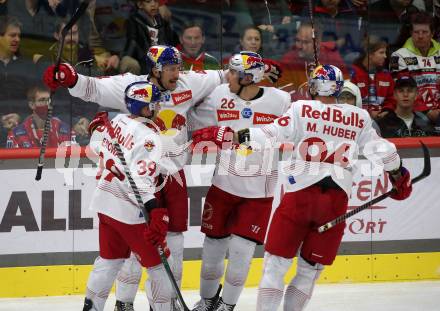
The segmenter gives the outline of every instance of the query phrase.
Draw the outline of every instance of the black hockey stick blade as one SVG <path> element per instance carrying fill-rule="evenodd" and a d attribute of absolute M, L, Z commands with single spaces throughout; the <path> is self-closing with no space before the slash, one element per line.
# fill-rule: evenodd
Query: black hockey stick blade
<path fill-rule="evenodd" d="M 319 227 L 318 227 L 317 231 L 320 233 L 324 232 L 328 230 L 336 225 L 341 223 L 350 217 L 356 214 L 385 199 L 395 192 L 395 188 L 372 200 L 356 208 L 345 214 L 340 216 L 329 222 Z M 411 180 L 412 184 L 416 183 L 430 175 L 431 171 L 431 166 L 430 155 L 429 150 L 424 143 L 420 141 L 423 150 L 424 158 L 424 167 L 421 173 L 416 177 Z"/>

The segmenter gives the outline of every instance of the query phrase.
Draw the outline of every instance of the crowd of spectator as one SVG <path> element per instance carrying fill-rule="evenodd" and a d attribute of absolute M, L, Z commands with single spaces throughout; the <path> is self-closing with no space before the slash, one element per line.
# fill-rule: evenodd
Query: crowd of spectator
<path fill-rule="evenodd" d="M 316 60 L 339 67 L 349 83 L 340 98 L 368 110 L 383 137 L 429 136 L 440 133 L 440 0 L 313 0 L 313 26 L 307 1 L 271 0 L 264 1 L 254 0 L 92 0 L 84 15 L 67 35 L 61 55 L 62 61 L 71 63 L 81 74 L 92 76 L 114 75 L 129 72 L 136 74 L 149 74 L 144 54 L 151 45 L 162 44 L 175 46 L 181 51 L 185 70 L 219 69 L 227 64 L 229 56 L 241 50 L 259 52 L 264 58 L 280 62 L 284 74 L 275 86 L 290 92 L 292 100 L 309 99 L 307 81 L 309 72 Z M 64 141 L 84 145 L 88 143 L 87 125 L 99 106 L 70 97 L 65 90 L 57 91 L 48 102 L 49 94 L 40 84 L 42 71 L 57 58 L 62 28 L 79 4 L 80 0 L 0 0 L 0 148 L 39 147 L 43 117 L 48 105 L 54 105 L 54 116 L 49 143 L 53 147 Z"/>

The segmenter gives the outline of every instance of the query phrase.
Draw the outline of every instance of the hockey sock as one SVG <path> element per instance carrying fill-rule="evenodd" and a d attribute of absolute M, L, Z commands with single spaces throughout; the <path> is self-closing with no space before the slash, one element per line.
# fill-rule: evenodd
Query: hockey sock
<path fill-rule="evenodd" d="M 216 239 L 211 238 L 206 236 L 204 240 L 202 255 L 202 261 L 201 282 L 200 293 L 201 297 L 206 299 L 215 296 L 219 286 L 221 277 L 223 276 L 224 270 L 224 261 L 226 256 L 226 252 L 228 247 L 230 238 Z"/>
<path fill-rule="evenodd" d="M 172 260 L 170 263 L 170 267 L 172 271 L 178 286 L 181 287 L 182 275 L 183 258 L 184 246 L 184 240 L 183 233 L 179 232 L 167 232 L 167 243 L 171 253 Z"/>
<path fill-rule="evenodd" d="M 145 283 L 145 288 L 148 300 L 150 305 L 154 311 L 170 311 L 171 307 L 171 298 L 173 290 L 171 283 L 163 265 L 161 263 L 160 265 L 153 267 L 147 269 L 148 274 L 148 278 Z"/>
<path fill-rule="evenodd" d="M 251 261 L 256 247 L 256 243 L 235 235 L 232 235 L 229 245 L 229 253 L 228 264 L 225 277 L 225 281 L 222 296 L 224 302 L 229 305 L 235 305 L 243 289 L 249 270 Z"/>
<path fill-rule="evenodd" d="M 323 265 L 317 263 L 313 265 L 307 262 L 300 256 L 298 258 L 297 272 L 295 276 L 289 284 L 286 289 L 284 300 L 284 311 L 300 311 L 304 309 L 310 300 L 312 295 L 316 280 L 318 279 L 324 267 Z"/>
<path fill-rule="evenodd" d="M 110 291 L 118 273 L 125 259 L 105 259 L 98 257 L 94 263 L 93 269 L 90 274 L 88 279 L 87 286 L 86 297 L 92 300 L 94 308 L 98 311 L 102 311 Z"/>
<path fill-rule="evenodd" d="M 263 270 L 263 275 L 258 289 L 257 306 L 257 311 L 267 311 L 278 310 L 283 296 L 284 286 L 284 277 L 292 264 L 293 259 L 289 259 L 281 257 L 265 252 Z"/>
<path fill-rule="evenodd" d="M 119 272 L 117 276 L 116 287 L 116 293 L 115 291 L 116 300 L 123 302 L 129 302 L 133 303 L 138 290 L 139 284 L 142 274 L 142 268 L 140 264 L 132 252 L 131 255 L 128 259 L 126 259 Z"/>

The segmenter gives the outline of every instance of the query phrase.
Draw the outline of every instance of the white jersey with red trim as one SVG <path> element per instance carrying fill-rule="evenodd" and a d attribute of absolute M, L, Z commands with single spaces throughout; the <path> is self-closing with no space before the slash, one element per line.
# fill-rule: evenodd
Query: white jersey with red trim
<path fill-rule="evenodd" d="M 235 94 L 230 92 L 228 84 L 223 84 L 215 89 L 193 112 L 192 116 L 198 123 L 207 126 L 229 126 L 235 131 L 249 127 L 260 127 L 271 122 L 286 112 L 290 104 L 290 95 L 286 92 L 270 87 L 261 87 L 263 93 L 261 97 L 248 101 L 242 99 Z M 276 168 L 273 164 L 273 158 L 264 156 L 265 152 L 255 152 L 242 146 L 238 149 L 232 149 L 222 150 L 219 155 L 218 162 L 212 182 L 217 187 L 227 192 L 240 197 L 251 198 L 272 197 L 277 178 Z"/>
<path fill-rule="evenodd" d="M 250 142 L 272 147 L 287 142 L 294 144 L 294 149 L 289 159 L 284 159 L 280 162 L 280 166 L 278 174 L 285 192 L 293 192 L 305 188 L 316 183 L 325 177 L 330 176 L 349 196 L 352 188 L 352 171 L 359 153 L 365 155 L 374 165 L 374 172 L 379 175 L 383 170 L 390 171 L 398 168 L 400 164 L 400 158 L 394 145 L 378 136 L 376 132 L 372 127 L 372 122 L 367 111 L 348 104 L 334 104 L 330 105 L 314 100 L 307 101 L 301 100 L 293 103 L 290 109 L 281 117 L 277 119 L 272 123 L 261 128 L 250 128 Z"/>
<path fill-rule="evenodd" d="M 99 157 L 99 166 L 97 176 L 98 183 L 90 204 L 91 209 L 124 223 L 131 224 L 143 223 L 144 219 L 141 213 L 132 189 L 127 179 L 123 166 L 118 157 L 110 135 L 105 127 L 98 127 L 93 133 L 89 146 Z M 144 203 L 154 198 L 156 186 L 155 179 L 158 173 L 158 163 L 162 156 L 162 145 L 159 136 L 144 124 L 145 118 L 134 118 L 125 114 L 119 114 L 111 121 L 119 144 L 124 154 L 128 168 L 139 190 Z"/>
<path fill-rule="evenodd" d="M 173 137 L 176 144 L 180 145 L 188 142 L 187 125 L 188 111 L 192 109 L 195 105 L 212 92 L 215 87 L 221 84 L 224 80 L 224 71 L 210 70 L 202 72 L 189 71 L 180 73 L 179 79 L 175 90 L 163 92 L 163 100 L 160 105 L 160 110 L 157 116 L 157 124 L 160 129 L 162 134 Z M 78 80 L 75 86 L 69 89 L 71 95 L 87 101 L 95 102 L 101 106 L 119 110 L 123 112 L 128 112 L 124 99 L 126 87 L 130 84 L 137 81 L 146 81 L 149 79 L 148 75 L 143 75 L 139 76 L 128 73 L 127 74 L 107 77 L 89 77 L 78 74 Z M 179 157 L 174 158 L 178 167 L 182 168 L 187 160 L 187 151 Z"/>

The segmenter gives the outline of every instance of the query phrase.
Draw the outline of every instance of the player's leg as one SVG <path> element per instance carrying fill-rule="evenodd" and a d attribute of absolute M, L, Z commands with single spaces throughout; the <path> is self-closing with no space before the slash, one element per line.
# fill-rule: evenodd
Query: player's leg
<path fill-rule="evenodd" d="M 228 264 L 225 276 L 224 286 L 220 303 L 217 309 L 226 308 L 232 310 L 237 303 L 245 284 L 255 250 L 256 244 L 263 244 L 270 216 L 273 198 L 241 198 L 240 204 L 236 206 L 233 212 L 231 231 L 233 233 L 229 245 L 229 253 Z"/>
<path fill-rule="evenodd" d="M 130 248 L 140 262 L 141 266 L 147 268 L 148 277 L 145 284 L 145 289 L 151 308 L 156 311 L 162 310 L 171 311 L 171 300 L 174 293 L 170 280 L 161 261 L 159 254 L 156 248 L 152 245 L 150 241 L 146 240 L 143 235 L 145 228 L 145 224 L 140 224 L 138 225 L 131 225 L 134 229 L 124 233 L 124 237 L 130 247 Z M 170 256 L 168 260 L 171 266 L 172 264 L 172 259 Z"/>
<path fill-rule="evenodd" d="M 201 284 L 200 289 L 201 300 L 196 305 L 195 311 L 212 311 L 217 303 L 220 280 L 224 272 L 224 262 L 230 238 L 230 217 L 231 211 L 241 199 L 228 193 L 214 186 L 211 186 L 206 197 L 203 210 L 201 231 L 206 234 L 204 241 L 202 255 L 202 267 L 200 279 Z"/>
<path fill-rule="evenodd" d="M 183 262 L 184 240 L 183 232 L 188 231 L 188 197 L 186 181 L 184 171 L 181 170 L 178 172 L 179 180 L 171 176 L 167 176 L 164 187 L 159 194 L 161 204 L 168 209 L 169 219 L 170 219 L 167 237 L 167 243 L 173 258 L 173 264 L 171 267 L 173 274 L 179 287 L 181 287 Z"/>
<path fill-rule="evenodd" d="M 298 259 L 297 274 L 289 284 L 286 290 L 284 298 L 284 310 L 300 311 L 304 309 L 310 300 L 313 293 L 314 287 L 325 265 L 331 265 L 335 258 L 344 232 L 345 224 L 340 224 L 323 233 L 319 233 L 315 230 L 311 230 L 304 239 L 301 249 L 301 254 Z M 315 186 L 309 189 L 309 194 L 306 198 L 308 201 L 308 209 L 313 216 L 313 222 L 317 224 L 323 224 L 346 212 L 347 206 L 347 197 L 344 191 L 338 188 L 323 189 L 319 187 Z"/>
<path fill-rule="evenodd" d="M 284 277 L 290 266 L 304 237 L 305 237 L 308 231 L 308 221 L 309 217 L 304 202 L 304 191 L 286 193 L 275 212 L 272 219 L 266 241 L 265 248 L 266 252 L 262 279 L 259 285 L 257 301 L 257 311 L 268 311 L 277 310 L 282 300 L 284 289 Z"/>
<path fill-rule="evenodd" d="M 130 257 L 125 261 L 120 270 L 117 276 L 116 285 L 116 289 L 115 293 L 116 299 L 115 311 L 126 310 L 133 310 L 133 305 L 138 289 L 142 274 L 142 268 L 139 262 L 132 252 Z"/>
<path fill-rule="evenodd" d="M 303 258 L 299 255 L 298 260 L 296 275 L 287 286 L 284 297 L 284 304 L 283 311 L 302 311 L 306 306 L 310 300 L 312 295 L 315 284 L 324 268 L 324 265 L 318 263 L 308 262 Z"/>
<path fill-rule="evenodd" d="M 100 256 L 96 259 L 87 283 L 87 288 L 85 301 L 83 310 L 86 311 L 90 310 L 99 311 L 103 310 L 110 291 L 118 273 L 124 261 L 124 259 L 129 257 L 130 251 L 129 247 L 123 238 L 115 227 L 118 222 L 111 218 L 102 214 L 98 214 L 99 220 L 99 238 Z"/>
<path fill-rule="evenodd" d="M 284 288 L 284 277 L 291 265 L 293 260 L 292 258 L 286 258 L 270 254 L 269 252 L 265 252 L 263 268 L 263 275 L 259 285 L 257 300 L 257 311 L 266 311 L 277 310 L 282 300 Z"/>

